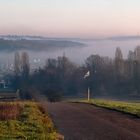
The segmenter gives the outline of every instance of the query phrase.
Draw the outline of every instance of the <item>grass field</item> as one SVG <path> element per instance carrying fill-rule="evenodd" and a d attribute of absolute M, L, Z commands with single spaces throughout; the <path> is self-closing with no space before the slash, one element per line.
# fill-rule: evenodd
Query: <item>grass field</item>
<path fill-rule="evenodd" d="M 106 100 L 100 99 L 102 100 L 98 99 L 93 99 L 88 102 L 87 100 L 82 100 L 78 102 L 81 102 L 93 104 L 98 106 L 107 108 L 117 110 L 123 112 L 132 114 L 137 116 L 140 117 L 140 103 L 138 102 L 128 102 L 118 101 Z"/>
<path fill-rule="evenodd" d="M 44 111 L 42 107 L 38 104 L 34 102 L 1 102 L 0 105 L 0 140 L 43 140 L 59 140 L 59 135 L 57 134 L 51 119 L 48 116 Z"/>

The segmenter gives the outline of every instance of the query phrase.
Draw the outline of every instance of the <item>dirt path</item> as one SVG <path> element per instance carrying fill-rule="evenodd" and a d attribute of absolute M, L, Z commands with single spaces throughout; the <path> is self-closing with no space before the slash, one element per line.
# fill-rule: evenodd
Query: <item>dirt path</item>
<path fill-rule="evenodd" d="M 118 112 L 105 109 L 86 104 L 70 103 L 46 103 L 47 109 L 53 119 L 54 122 L 59 132 L 65 136 L 65 140 L 140 140 L 140 119 L 134 117 L 130 115 L 126 115 Z"/>

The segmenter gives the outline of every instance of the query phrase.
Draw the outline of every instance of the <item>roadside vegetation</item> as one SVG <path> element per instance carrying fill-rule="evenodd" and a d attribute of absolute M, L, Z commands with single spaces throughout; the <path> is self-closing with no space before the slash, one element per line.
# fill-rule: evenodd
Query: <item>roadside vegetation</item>
<path fill-rule="evenodd" d="M 0 105 L 0 140 L 18 140 L 16 139 L 23 140 L 59 140 L 59 134 L 57 134 L 52 121 L 45 112 L 43 108 L 37 103 L 33 102 L 1 102 Z"/>
<path fill-rule="evenodd" d="M 117 101 L 105 100 L 97 99 L 93 99 L 88 102 L 87 100 L 81 100 L 80 102 L 88 103 L 96 105 L 101 107 L 105 107 L 106 108 L 115 110 L 127 113 L 138 116 L 139 118 L 140 116 L 140 102 L 131 102 Z"/>

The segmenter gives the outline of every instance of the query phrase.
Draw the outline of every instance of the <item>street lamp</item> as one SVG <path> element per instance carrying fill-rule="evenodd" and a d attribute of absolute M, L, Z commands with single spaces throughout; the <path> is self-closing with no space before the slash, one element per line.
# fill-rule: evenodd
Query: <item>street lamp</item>
<path fill-rule="evenodd" d="M 88 84 L 88 87 L 87 92 L 88 96 L 87 97 L 89 103 L 90 100 L 90 88 Z M 90 71 L 89 71 L 84 75 L 84 79 L 86 79 L 90 77 Z"/>
<path fill-rule="evenodd" d="M 87 96 L 88 101 L 90 101 L 90 93 L 91 95 L 90 91 L 91 93 L 90 88 L 90 84 L 88 83 Z M 88 78 L 89 80 L 91 73 L 89 70 L 84 76 L 84 79 L 87 79 Z M 92 73 L 95 74 L 97 73 L 97 70 L 96 70 Z"/>

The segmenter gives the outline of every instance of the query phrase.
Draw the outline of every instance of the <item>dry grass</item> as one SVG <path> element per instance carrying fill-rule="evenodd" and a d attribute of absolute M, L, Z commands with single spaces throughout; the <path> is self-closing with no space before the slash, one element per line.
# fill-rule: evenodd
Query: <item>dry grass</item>
<path fill-rule="evenodd" d="M 8 102 L 1 102 L 0 105 L 0 120 L 14 120 L 18 118 L 21 112 L 22 108 L 22 106 L 21 105 L 17 103 L 17 104 L 10 102 L 6 103 Z"/>
<path fill-rule="evenodd" d="M 23 140 L 63 140 L 63 136 L 59 135 L 54 127 L 54 125 L 51 119 L 45 111 L 40 104 L 39 104 L 35 102 L 24 102 L 21 101 L 17 102 L 1 102 L 0 105 L 0 140 L 18 140 L 16 139 Z"/>

